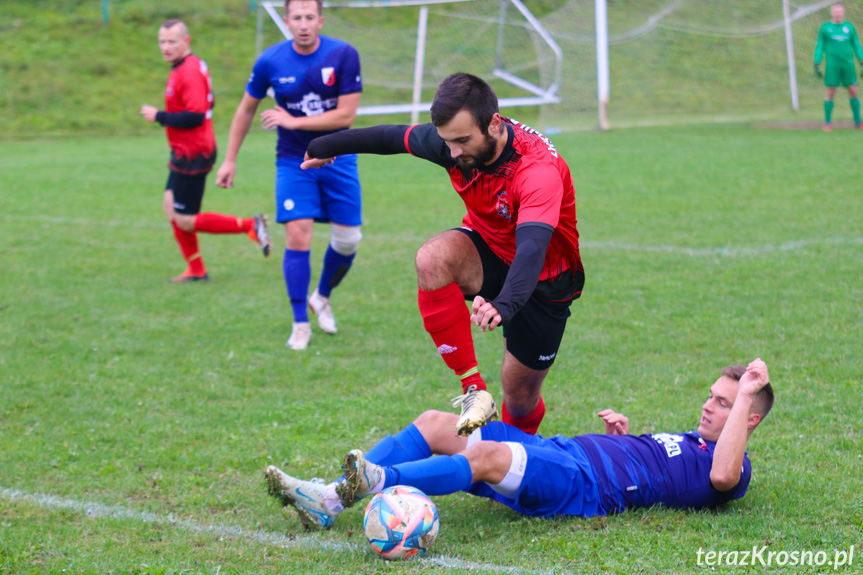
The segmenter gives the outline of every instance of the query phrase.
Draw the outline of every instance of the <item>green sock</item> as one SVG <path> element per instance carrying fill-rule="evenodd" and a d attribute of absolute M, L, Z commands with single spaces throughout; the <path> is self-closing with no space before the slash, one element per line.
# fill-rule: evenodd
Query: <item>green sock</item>
<path fill-rule="evenodd" d="M 834 105 L 834 101 L 825 100 L 824 104 L 825 124 L 831 124 L 831 118 Z"/>
<path fill-rule="evenodd" d="M 860 103 L 859 98 L 850 98 L 850 104 L 852 111 L 855 125 L 861 124 Z"/>

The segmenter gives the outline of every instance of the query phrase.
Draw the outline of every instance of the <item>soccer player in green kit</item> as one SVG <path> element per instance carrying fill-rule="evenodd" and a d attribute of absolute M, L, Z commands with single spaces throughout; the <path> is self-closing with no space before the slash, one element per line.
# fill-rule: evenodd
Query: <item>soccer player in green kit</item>
<path fill-rule="evenodd" d="M 824 77 L 826 96 L 824 104 L 825 120 L 824 131 L 831 131 L 831 117 L 834 104 L 833 100 L 840 83 L 848 89 L 851 107 L 856 127 L 863 128 L 861 121 L 860 104 L 858 97 L 857 77 L 854 65 L 854 56 L 863 63 L 863 51 L 855 27 L 851 23 L 844 21 L 845 11 L 841 4 L 836 4 L 831 7 L 831 20 L 823 24 L 820 29 L 814 56 L 814 69 L 817 76 L 821 77 L 820 63 L 823 55 L 826 55 L 826 67 Z"/>

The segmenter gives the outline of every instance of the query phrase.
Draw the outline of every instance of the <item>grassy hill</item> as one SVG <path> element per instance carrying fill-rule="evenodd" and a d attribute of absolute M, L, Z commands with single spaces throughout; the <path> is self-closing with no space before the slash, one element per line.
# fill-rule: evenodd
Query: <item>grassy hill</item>
<path fill-rule="evenodd" d="M 142 121 L 137 112 L 143 103 L 160 104 L 168 69 L 158 53 L 156 37 L 159 24 L 167 18 L 183 18 L 191 27 L 193 50 L 210 63 L 217 100 L 215 119 L 217 134 L 225 133 L 255 57 L 257 1 L 235 0 L 110 0 L 110 22 L 103 24 L 100 0 L 2 0 L 0 14 L 0 138 L 12 139 L 43 135 L 85 133 L 130 135 L 152 133 L 155 127 Z M 609 0 L 612 120 L 638 122 L 685 118 L 703 120 L 789 114 L 788 72 L 782 30 L 734 36 L 740 31 L 781 21 L 781 4 L 748 0 L 708 3 L 696 0 Z M 541 128 L 590 126 L 595 123 L 596 98 L 593 0 L 532 0 L 528 6 L 556 38 L 564 53 L 562 105 L 506 111 Z M 392 99 L 392 89 L 401 90 L 400 101 L 408 101 L 416 27 L 416 8 L 327 11 L 324 32 L 350 39 L 361 51 L 366 89 L 363 103 L 379 104 Z M 429 100 L 439 75 L 462 69 L 489 77 L 494 58 L 497 0 L 432 7 L 424 98 Z M 795 46 L 802 114 L 813 120 L 819 116 L 823 88 L 811 73 L 811 53 L 818 24 L 826 17 L 822 10 L 795 24 Z M 506 62 L 532 81 L 548 83 L 553 63 L 537 38 L 513 24 Z M 282 39 L 268 19 L 264 26 L 264 46 Z M 507 84 L 492 80 L 501 95 L 515 95 Z M 863 17 L 863 9 L 849 5 L 849 21 Z M 544 62 L 540 67 L 533 66 L 535 46 Z M 360 125 L 381 122 L 378 117 L 358 120 Z M 725 37 L 708 31 L 731 30 Z M 383 120 L 406 121 L 406 115 Z M 646 26 L 644 33 L 626 36 Z M 507 17 L 516 22 L 515 9 Z"/>

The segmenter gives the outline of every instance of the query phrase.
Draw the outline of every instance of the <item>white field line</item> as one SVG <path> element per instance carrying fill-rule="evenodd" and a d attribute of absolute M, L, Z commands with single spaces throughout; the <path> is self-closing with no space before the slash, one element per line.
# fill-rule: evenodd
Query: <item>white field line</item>
<path fill-rule="evenodd" d="M 250 531 L 240 527 L 221 525 L 208 525 L 185 519 L 175 518 L 173 514 L 163 515 L 145 511 L 127 509 L 122 507 L 78 500 L 51 495 L 25 492 L 18 490 L 0 487 L 0 498 L 15 503 L 27 503 L 50 509 L 75 511 L 93 519 L 108 518 L 172 526 L 181 531 L 213 534 L 221 539 L 245 540 L 260 544 L 289 548 L 295 547 L 316 548 L 330 551 L 355 553 L 361 550 L 359 546 L 351 543 L 326 541 L 314 536 L 289 537 L 276 533 L 261 531 Z M 560 575 L 567 572 L 517 568 L 487 563 L 477 563 L 449 556 L 434 555 L 430 557 L 417 559 L 418 561 L 446 568 L 468 571 L 480 571 L 498 574 L 525 575 Z"/>
<path fill-rule="evenodd" d="M 675 245 L 650 245 L 610 241 L 583 241 L 579 244 L 582 249 L 626 252 L 635 253 L 665 253 L 696 257 L 730 257 L 753 256 L 803 250 L 810 247 L 825 246 L 854 246 L 863 245 L 863 236 L 837 236 L 802 239 L 776 244 L 768 244 L 757 246 L 728 246 L 695 248 Z M 101 220 L 90 218 L 73 218 L 61 216 L 37 215 L 12 216 L 0 213 L 0 221 L 13 222 L 23 221 L 48 224 L 79 225 L 94 228 L 102 226 L 147 229 L 170 229 L 166 221 L 147 220 Z M 364 241 L 369 243 L 398 242 L 413 244 L 418 247 L 432 235 L 425 236 L 406 234 L 377 233 L 364 231 Z"/>

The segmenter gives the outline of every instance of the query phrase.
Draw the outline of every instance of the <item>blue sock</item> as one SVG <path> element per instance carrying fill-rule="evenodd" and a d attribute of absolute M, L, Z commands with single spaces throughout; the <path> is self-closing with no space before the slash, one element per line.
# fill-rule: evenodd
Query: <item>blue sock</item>
<path fill-rule="evenodd" d="M 441 455 L 419 461 L 404 463 L 385 468 L 386 476 L 384 488 L 400 485 L 406 485 L 414 487 L 429 495 L 445 495 L 468 490 L 472 484 L 472 473 L 467 459 L 461 455 L 447 456 Z"/>
<path fill-rule="evenodd" d="M 365 453 L 364 457 L 369 462 L 384 466 L 392 466 L 397 464 L 426 459 L 432 456 L 432 452 L 428 444 L 415 425 L 412 423 L 394 436 L 388 435 Z"/>
<path fill-rule="evenodd" d="M 288 295 L 290 299 L 295 322 L 308 322 L 307 301 L 309 284 L 311 276 L 310 251 L 298 251 L 285 249 L 283 263 L 283 273 Z"/>
<path fill-rule="evenodd" d="M 330 244 L 327 249 L 324 259 L 324 264 L 319 283 L 318 291 L 321 296 L 329 298 L 332 290 L 338 285 L 348 272 L 356 254 L 347 256 L 337 253 Z"/>

